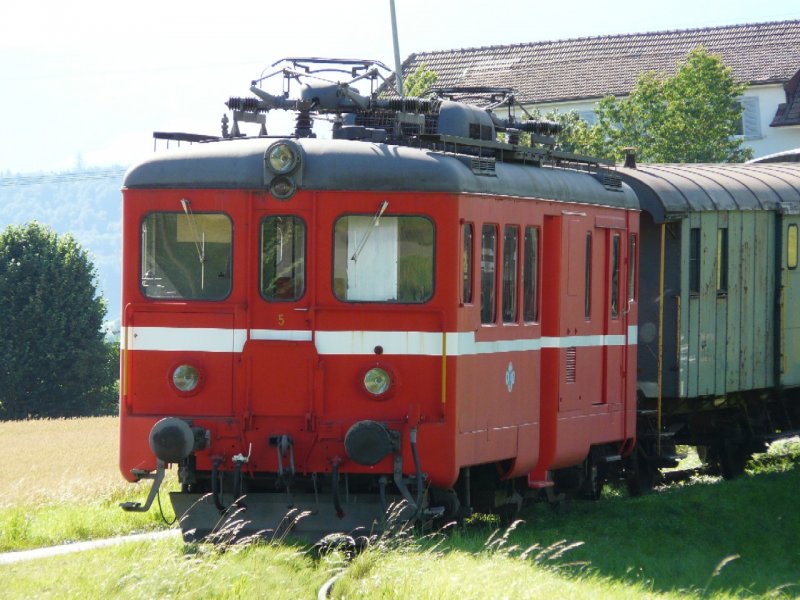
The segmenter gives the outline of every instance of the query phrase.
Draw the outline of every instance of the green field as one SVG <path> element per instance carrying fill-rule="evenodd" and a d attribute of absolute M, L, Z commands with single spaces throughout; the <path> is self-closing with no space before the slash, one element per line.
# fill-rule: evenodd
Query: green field
<path fill-rule="evenodd" d="M 556 513 L 541 503 L 523 511 L 524 523 L 499 532 L 491 522 L 479 521 L 448 534 L 411 535 L 408 531 L 374 540 L 370 548 L 351 560 L 339 551 L 320 557 L 301 545 L 264 543 L 228 548 L 183 544 L 178 538 L 144 542 L 9 565 L 0 566 L 4 597 L 120 597 L 314 598 L 326 579 L 339 575 L 332 589 L 333 598 L 532 598 L 545 596 L 578 598 L 703 597 L 800 597 L 800 514 L 796 505 L 800 484 L 800 442 L 793 441 L 752 462 L 746 476 L 731 482 L 703 476 L 640 498 L 627 498 L 624 492 L 611 489 L 599 503 L 575 502 Z M 163 527 L 156 507 L 146 515 L 127 515 L 116 507 L 117 501 L 143 495 L 146 490 L 123 483 L 116 467 L 116 425 L 113 418 L 0 425 L 0 464 L 0 488 L 3 492 L 0 514 L 0 540 L 5 550 Z M 83 443 L 67 452 L 59 446 L 61 440 L 81 440 L 104 452 L 89 456 Z M 47 439 L 47 448 L 22 450 L 31 439 Z M 75 485 L 69 473 L 83 482 Z"/>

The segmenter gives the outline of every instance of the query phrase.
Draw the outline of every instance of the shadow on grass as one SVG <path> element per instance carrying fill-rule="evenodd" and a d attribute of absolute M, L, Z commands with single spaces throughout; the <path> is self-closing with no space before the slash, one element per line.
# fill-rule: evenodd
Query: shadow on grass
<path fill-rule="evenodd" d="M 637 498 L 618 497 L 606 498 L 596 503 L 575 501 L 557 513 L 543 505 L 536 505 L 522 513 L 526 523 L 516 531 L 514 542 L 522 547 L 536 543 L 546 547 L 560 540 L 585 542 L 565 556 L 565 563 L 589 563 L 590 571 L 604 577 L 642 584 L 655 592 L 677 592 L 749 594 L 783 594 L 793 597 L 800 595 L 800 511 L 797 504 L 800 487 L 800 467 L 790 470 L 746 476 L 734 481 L 704 478 Z M 567 571 L 586 572 L 586 566 L 563 566 Z"/>

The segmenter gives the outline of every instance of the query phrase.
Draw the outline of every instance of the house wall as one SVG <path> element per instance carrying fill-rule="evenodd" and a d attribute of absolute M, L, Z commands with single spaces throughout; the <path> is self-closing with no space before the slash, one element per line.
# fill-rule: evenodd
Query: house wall
<path fill-rule="evenodd" d="M 745 106 L 743 117 L 743 134 L 745 138 L 745 146 L 753 148 L 755 158 L 800 147 L 800 126 L 778 127 L 771 127 L 770 123 L 775 115 L 779 104 L 787 101 L 782 84 L 751 86 L 743 93 L 742 101 Z M 540 110 L 543 115 L 555 109 L 562 113 L 574 110 L 585 120 L 592 125 L 597 99 L 527 105 L 526 109 L 530 110 L 534 108 Z"/>

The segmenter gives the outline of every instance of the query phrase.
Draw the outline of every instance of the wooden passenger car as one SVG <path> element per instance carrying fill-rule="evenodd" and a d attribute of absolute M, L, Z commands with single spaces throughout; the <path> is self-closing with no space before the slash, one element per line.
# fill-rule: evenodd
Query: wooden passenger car
<path fill-rule="evenodd" d="M 670 441 L 700 446 L 701 454 L 731 476 L 742 470 L 747 456 L 775 437 L 800 429 L 800 312 L 800 274 L 797 269 L 800 198 L 800 167 L 795 163 L 735 165 L 642 165 L 619 171 L 636 192 L 641 205 L 641 267 L 638 359 L 640 404 L 644 418 L 640 420 L 640 446 L 650 454 L 657 453 L 651 436 L 648 448 L 647 433 L 658 429 L 657 419 Z"/>

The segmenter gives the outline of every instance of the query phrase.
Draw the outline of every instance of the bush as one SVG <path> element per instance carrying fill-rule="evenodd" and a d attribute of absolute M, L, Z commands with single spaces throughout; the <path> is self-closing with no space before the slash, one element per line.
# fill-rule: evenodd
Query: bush
<path fill-rule="evenodd" d="M 48 227 L 33 222 L 22 227 L 10 226 L 0 234 L 0 419 L 22 419 L 34 417 L 64 417 L 98 415 L 113 412 L 116 402 L 116 381 L 118 374 L 118 350 L 104 340 L 101 325 L 106 312 L 104 300 L 97 295 L 95 269 L 88 255 L 70 235 L 59 236 Z"/>

